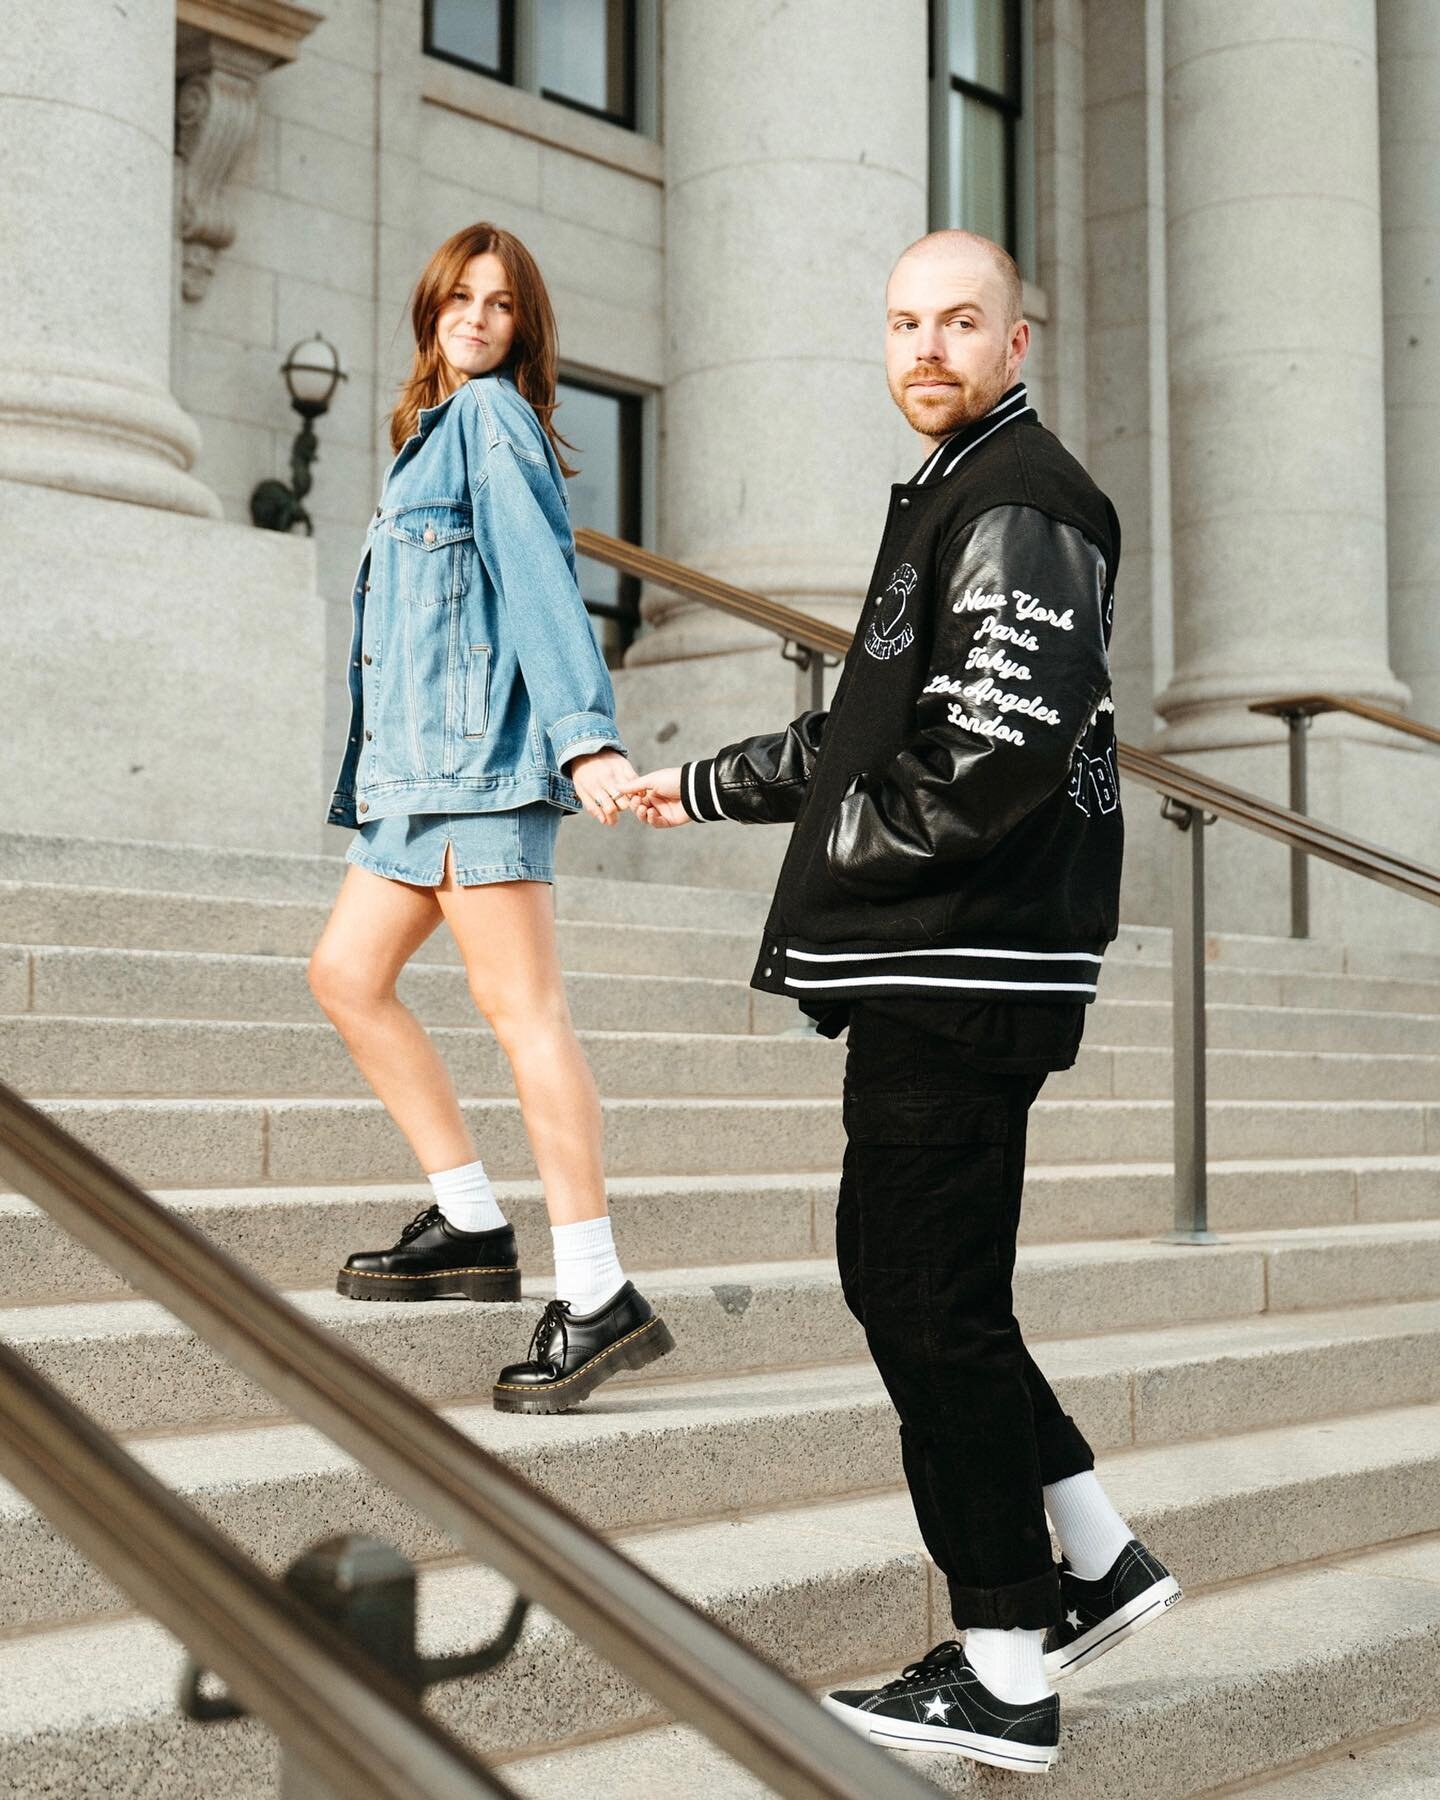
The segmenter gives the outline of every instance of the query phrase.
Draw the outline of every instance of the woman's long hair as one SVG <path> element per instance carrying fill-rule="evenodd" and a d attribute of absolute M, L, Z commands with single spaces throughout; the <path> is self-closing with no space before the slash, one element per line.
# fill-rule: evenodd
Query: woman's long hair
<path fill-rule="evenodd" d="M 515 235 L 487 222 L 479 222 L 454 233 L 433 253 L 412 294 L 411 317 L 416 347 L 410 375 L 402 385 L 390 422 L 391 447 L 396 453 L 415 431 L 419 410 L 440 404 L 452 390 L 436 332 L 438 317 L 473 256 L 493 253 L 505 268 L 513 298 L 514 340 L 504 369 L 535 412 L 567 477 L 577 472 L 565 462 L 561 447 L 573 449 L 555 428 L 557 336 L 554 314 L 544 281 L 532 255 Z"/>

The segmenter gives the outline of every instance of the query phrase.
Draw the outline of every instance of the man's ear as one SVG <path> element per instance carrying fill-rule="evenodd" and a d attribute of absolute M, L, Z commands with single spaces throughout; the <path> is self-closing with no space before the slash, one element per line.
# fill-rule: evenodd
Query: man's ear
<path fill-rule="evenodd" d="M 1012 380 L 1019 372 L 1027 358 L 1031 340 L 1030 326 L 1027 320 L 1021 319 L 1013 327 L 1010 335 L 1008 367 L 1010 376 Z"/>

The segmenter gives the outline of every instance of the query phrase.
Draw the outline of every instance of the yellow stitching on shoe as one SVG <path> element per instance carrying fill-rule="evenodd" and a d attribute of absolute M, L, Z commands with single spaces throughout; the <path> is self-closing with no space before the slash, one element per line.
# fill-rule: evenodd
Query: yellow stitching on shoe
<path fill-rule="evenodd" d="M 471 1267 L 422 1273 L 364 1271 L 342 1268 L 339 1274 L 365 1279 L 428 1280 L 446 1278 L 456 1275 L 519 1273 L 518 1265 L 500 1265 L 487 1267 Z"/>
<path fill-rule="evenodd" d="M 528 1392 L 551 1392 L 578 1379 L 602 1359 L 625 1344 L 663 1321 L 656 1315 L 625 1336 L 595 1355 L 572 1374 L 541 1386 L 527 1383 L 507 1383 L 497 1382 L 493 1384 L 496 1390 Z"/>

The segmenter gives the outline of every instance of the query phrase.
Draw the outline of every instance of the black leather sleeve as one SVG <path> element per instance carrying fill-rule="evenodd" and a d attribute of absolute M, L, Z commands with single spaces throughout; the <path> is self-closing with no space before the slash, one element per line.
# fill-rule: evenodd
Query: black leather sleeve
<path fill-rule="evenodd" d="M 682 766 L 681 798 L 692 819 L 707 821 L 730 819 L 746 822 L 793 822 L 797 817 L 813 772 L 829 711 L 806 712 L 779 733 L 757 735 L 724 748 L 716 756 Z"/>
<path fill-rule="evenodd" d="M 1103 553 L 1081 532 L 1032 507 L 1008 505 L 983 514 L 968 526 L 942 564 L 936 628 L 911 738 L 885 768 L 859 776 L 839 808 L 826 844 L 827 866 L 839 887 L 875 899 L 900 895 L 939 870 L 976 863 L 1067 780 L 1072 753 L 1109 685 L 1105 621 L 1108 574 Z"/>

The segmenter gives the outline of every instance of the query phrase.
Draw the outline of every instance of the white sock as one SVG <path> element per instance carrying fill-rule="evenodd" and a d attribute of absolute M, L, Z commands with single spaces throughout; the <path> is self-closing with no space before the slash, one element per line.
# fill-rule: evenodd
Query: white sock
<path fill-rule="evenodd" d="M 1113 1507 L 1092 1469 L 1044 1487 L 1044 1503 L 1064 1555 L 1075 1574 L 1083 1580 L 1097 1580 L 1109 1570 L 1135 1534 Z"/>
<path fill-rule="evenodd" d="M 971 1628 L 965 1634 L 964 1647 L 967 1658 L 986 1687 L 999 1699 L 1016 1706 L 1044 1699 L 1053 1691 L 1045 1673 L 1043 1657 L 1046 1633 L 1042 1630 Z"/>
<path fill-rule="evenodd" d="M 497 1229 L 508 1223 L 495 1198 L 491 1183 L 480 1159 L 456 1168 L 429 1174 L 428 1179 L 444 1221 L 457 1230 L 472 1233 Z"/>
<path fill-rule="evenodd" d="M 615 1250 L 609 1215 L 599 1217 L 551 1227 L 554 1251 L 556 1299 L 569 1301 L 574 1312 L 583 1315 L 597 1310 L 617 1293 L 626 1280 Z"/>

